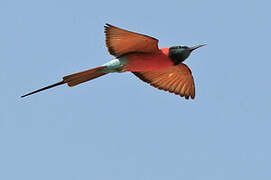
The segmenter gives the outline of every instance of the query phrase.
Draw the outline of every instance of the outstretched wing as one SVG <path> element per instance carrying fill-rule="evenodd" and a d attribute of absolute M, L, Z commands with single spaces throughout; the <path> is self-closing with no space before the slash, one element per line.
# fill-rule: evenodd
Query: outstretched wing
<path fill-rule="evenodd" d="M 170 92 L 183 97 L 184 95 L 186 99 L 192 98 L 193 100 L 195 96 L 195 89 L 193 77 L 191 72 L 189 68 L 184 64 L 179 64 L 179 65 L 168 68 L 164 70 L 156 71 L 134 72 L 133 72 L 138 78 L 156 88 Z"/>
<path fill-rule="evenodd" d="M 139 52 L 150 53 L 157 52 L 159 51 L 158 44 L 158 40 L 152 37 L 145 35 L 129 31 L 113 26 L 109 24 L 106 24 L 105 27 L 106 45 L 110 54 L 115 56 L 118 57 L 124 54 L 126 54 L 132 52 Z"/>

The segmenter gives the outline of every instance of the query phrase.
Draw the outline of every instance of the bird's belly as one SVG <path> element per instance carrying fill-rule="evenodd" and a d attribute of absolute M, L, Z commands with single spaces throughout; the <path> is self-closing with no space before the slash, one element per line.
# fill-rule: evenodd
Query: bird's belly
<path fill-rule="evenodd" d="M 128 64 L 124 66 L 123 70 L 126 71 L 130 71 L 134 72 L 139 71 L 155 71 L 160 70 L 174 66 L 173 62 L 169 59 L 169 57 L 164 54 L 145 54 L 141 53 L 143 54 L 131 54 L 126 57 L 128 61 Z"/>

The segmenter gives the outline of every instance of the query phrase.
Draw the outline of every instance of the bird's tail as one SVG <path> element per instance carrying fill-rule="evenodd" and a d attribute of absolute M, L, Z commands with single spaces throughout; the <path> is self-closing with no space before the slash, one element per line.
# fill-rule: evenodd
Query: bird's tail
<path fill-rule="evenodd" d="M 105 67 L 106 66 L 101 66 L 92 69 L 80 72 L 63 77 L 63 80 L 59 82 L 45 87 L 29 93 L 22 96 L 20 97 L 25 97 L 39 92 L 44 90 L 52 88 L 63 84 L 67 83 L 68 86 L 72 87 L 90 80 L 97 78 L 106 74 L 108 73 L 102 71 Z"/>
<path fill-rule="evenodd" d="M 72 87 L 87 81 L 97 78 L 106 74 L 108 74 L 107 73 L 100 71 L 104 69 L 104 66 L 101 66 L 99 67 L 88 70 L 80 72 L 70 75 L 63 77 L 63 81 L 68 84 L 68 86 Z"/>

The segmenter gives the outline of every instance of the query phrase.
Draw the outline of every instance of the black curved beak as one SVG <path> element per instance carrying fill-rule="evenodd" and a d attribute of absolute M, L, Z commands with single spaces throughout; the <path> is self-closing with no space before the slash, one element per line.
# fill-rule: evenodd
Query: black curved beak
<path fill-rule="evenodd" d="M 189 48 L 191 52 L 196 49 L 204 46 L 208 44 L 203 44 L 201 45 L 194 46 Z"/>

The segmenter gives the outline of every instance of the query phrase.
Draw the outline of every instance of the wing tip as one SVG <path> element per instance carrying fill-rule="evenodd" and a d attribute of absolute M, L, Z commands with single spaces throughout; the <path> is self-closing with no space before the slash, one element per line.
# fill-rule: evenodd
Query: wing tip
<path fill-rule="evenodd" d="M 114 25 L 108 24 L 110 23 L 105 23 L 105 27 L 108 26 L 109 27 Z"/>

